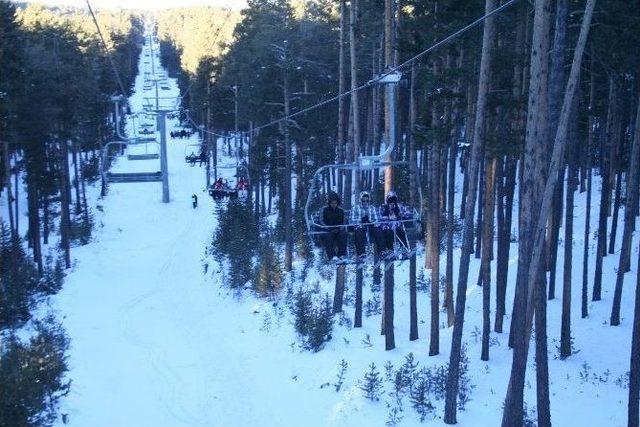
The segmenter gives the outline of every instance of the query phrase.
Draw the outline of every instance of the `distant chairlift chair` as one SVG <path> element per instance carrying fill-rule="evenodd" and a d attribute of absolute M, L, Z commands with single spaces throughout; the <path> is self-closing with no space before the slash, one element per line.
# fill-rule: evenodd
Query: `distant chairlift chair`
<path fill-rule="evenodd" d="M 120 172 L 110 172 L 105 169 L 106 162 L 109 157 L 109 147 L 113 145 L 118 145 L 123 146 L 140 144 L 142 142 L 122 141 L 111 141 L 104 145 L 101 155 L 101 175 L 105 183 L 123 183 L 146 182 L 158 182 L 162 181 L 163 176 L 161 171 L 137 172 L 128 172 L 124 173 Z M 146 141 L 142 143 L 147 143 L 152 141 Z"/>

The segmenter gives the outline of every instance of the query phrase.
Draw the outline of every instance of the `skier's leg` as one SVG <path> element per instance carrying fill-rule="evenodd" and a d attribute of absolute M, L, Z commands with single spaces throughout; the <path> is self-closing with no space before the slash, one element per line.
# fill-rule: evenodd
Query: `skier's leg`
<path fill-rule="evenodd" d="M 329 231 L 323 234 L 323 240 L 327 257 L 330 261 L 335 255 L 333 233 Z"/>

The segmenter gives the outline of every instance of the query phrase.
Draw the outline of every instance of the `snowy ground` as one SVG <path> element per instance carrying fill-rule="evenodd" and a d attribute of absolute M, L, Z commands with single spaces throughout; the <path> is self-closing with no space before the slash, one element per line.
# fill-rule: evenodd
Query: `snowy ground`
<path fill-rule="evenodd" d="M 91 203 L 97 216 L 94 242 L 74 250 L 75 266 L 53 304 L 72 339 L 69 360 L 72 391 L 63 403 L 62 412 L 69 413 L 70 426 L 125 426 L 383 426 L 387 417 L 386 396 L 374 404 L 364 399 L 357 385 L 372 361 L 381 369 L 388 359 L 397 367 L 410 351 L 423 367 L 447 363 L 451 329 L 441 329 L 440 356 L 428 357 L 429 300 L 426 292 L 418 293 L 420 340 L 408 342 L 408 264 L 396 268 L 396 349 L 385 353 L 383 338 L 379 334 L 380 315 L 365 317 L 362 330 L 336 325 L 331 342 L 319 354 L 300 351 L 287 310 L 245 293 L 241 298 L 228 291 L 218 273 L 204 275 L 203 260 L 217 221 L 214 204 L 205 192 L 204 169 L 184 164 L 185 145 L 196 142 L 195 136 L 189 140 L 168 140 L 171 204 L 161 204 L 161 183 L 111 184 L 107 198 L 98 199 L 98 187 L 91 188 Z M 582 238 L 574 241 L 574 283 L 572 323 L 577 353 L 566 361 L 557 361 L 561 298 L 549 302 L 549 335 L 552 419 L 559 426 L 616 426 L 626 424 L 626 390 L 614 381 L 628 370 L 638 239 L 633 244 L 632 273 L 627 274 L 623 298 L 621 327 L 608 326 L 618 256 L 605 257 L 602 301 L 589 306 L 590 318 L 580 320 L 580 299 Z M 475 259 L 471 269 L 465 332 L 472 382 L 476 387 L 466 410 L 459 413 L 459 426 L 498 426 L 511 363 L 506 334 L 495 334 L 489 362 L 480 362 L 480 335 L 474 336 L 474 329 L 481 329 L 481 289 L 475 286 L 478 265 Z M 144 72 L 150 68 L 142 54 L 135 93 L 130 101 L 135 112 L 141 110 Z M 158 161 L 131 162 L 122 157 L 115 166 L 118 171 L 156 169 Z M 348 361 L 345 384 L 340 392 L 321 384 L 334 382 L 340 360 Z M 584 195 L 576 196 L 576 237 L 581 236 L 584 218 Z M 420 425 L 418 415 L 405 403 L 403 426 Z M 530 407 L 535 406 L 535 376 L 530 375 L 525 395 Z M 438 410 L 424 424 L 442 426 L 442 402 L 435 402 Z M 306 282 L 320 281 L 320 286 L 331 291 L 334 279 L 324 280 L 313 272 Z M 513 245 L 510 278 L 515 276 L 517 247 Z M 371 300 L 370 277 L 365 278 L 364 301 Z M 179 95 L 175 80 L 169 79 L 170 90 L 162 94 Z M 200 206 L 193 210 L 190 204 L 192 193 L 199 195 Z M 353 307 L 346 307 L 346 316 L 353 317 Z M 515 281 L 510 280 L 508 302 Z M 372 345 L 362 344 L 368 334 Z M 178 123 L 170 120 L 169 131 Z M 562 278 L 562 261 L 557 274 Z M 596 242 L 592 240 L 592 261 Z M 346 293 L 353 293 L 351 282 Z"/>

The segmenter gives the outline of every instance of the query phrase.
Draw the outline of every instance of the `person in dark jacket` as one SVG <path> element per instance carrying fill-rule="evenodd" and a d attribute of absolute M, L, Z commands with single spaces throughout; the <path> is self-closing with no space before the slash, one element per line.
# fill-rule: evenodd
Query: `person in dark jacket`
<path fill-rule="evenodd" d="M 192 205 L 194 209 L 197 208 L 198 202 L 198 198 L 196 194 L 193 194 L 192 197 Z"/>
<path fill-rule="evenodd" d="M 328 259 L 332 260 L 336 255 L 336 247 L 337 249 L 337 257 L 341 258 L 346 256 L 346 252 L 347 234 L 345 228 L 345 211 L 340 207 L 341 199 L 337 193 L 331 191 L 327 198 L 327 203 L 322 212 L 322 225 L 327 226 L 324 236 L 325 249 Z"/>
<path fill-rule="evenodd" d="M 380 237 L 382 248 L 382 257 L 390 256 L 394 249 L 395 237 L 401 243 L 405 250 L 409 250 L 409 246 L 404 226 L 401 220 L 411 219 L 412 215 L 404 205 L 400 204 L 397 194 L 393 191 L 389 191 L 385 198 L 385 204 L 381 206 L 380 213 L 381 224 L 380 231 Z"/>
<path fill-rule="evenodd" d="M 370 195 L 367 191 L 360 192 L 360 203 L 355 205 L 351 211 L 350 224 L 355 226 L 354 231 L 354 240 L 357 257 L 361 258 L 365 256 L 367 237 L 368 233 L 369 241 L 378 243 L 378 235 L 377 224 L 379 220 L 379 214 L 376 208 L 371 204 Z"/>

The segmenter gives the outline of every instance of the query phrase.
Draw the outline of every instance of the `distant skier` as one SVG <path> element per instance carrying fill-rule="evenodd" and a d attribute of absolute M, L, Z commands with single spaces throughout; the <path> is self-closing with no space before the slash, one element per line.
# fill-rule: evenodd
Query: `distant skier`
<path fill-rule="evenodd" d="M 194 209 L 197 208 L 198 202 L 198 198 L 196 194 L 193 194 L 192 197 L 192 205 Z"/>

